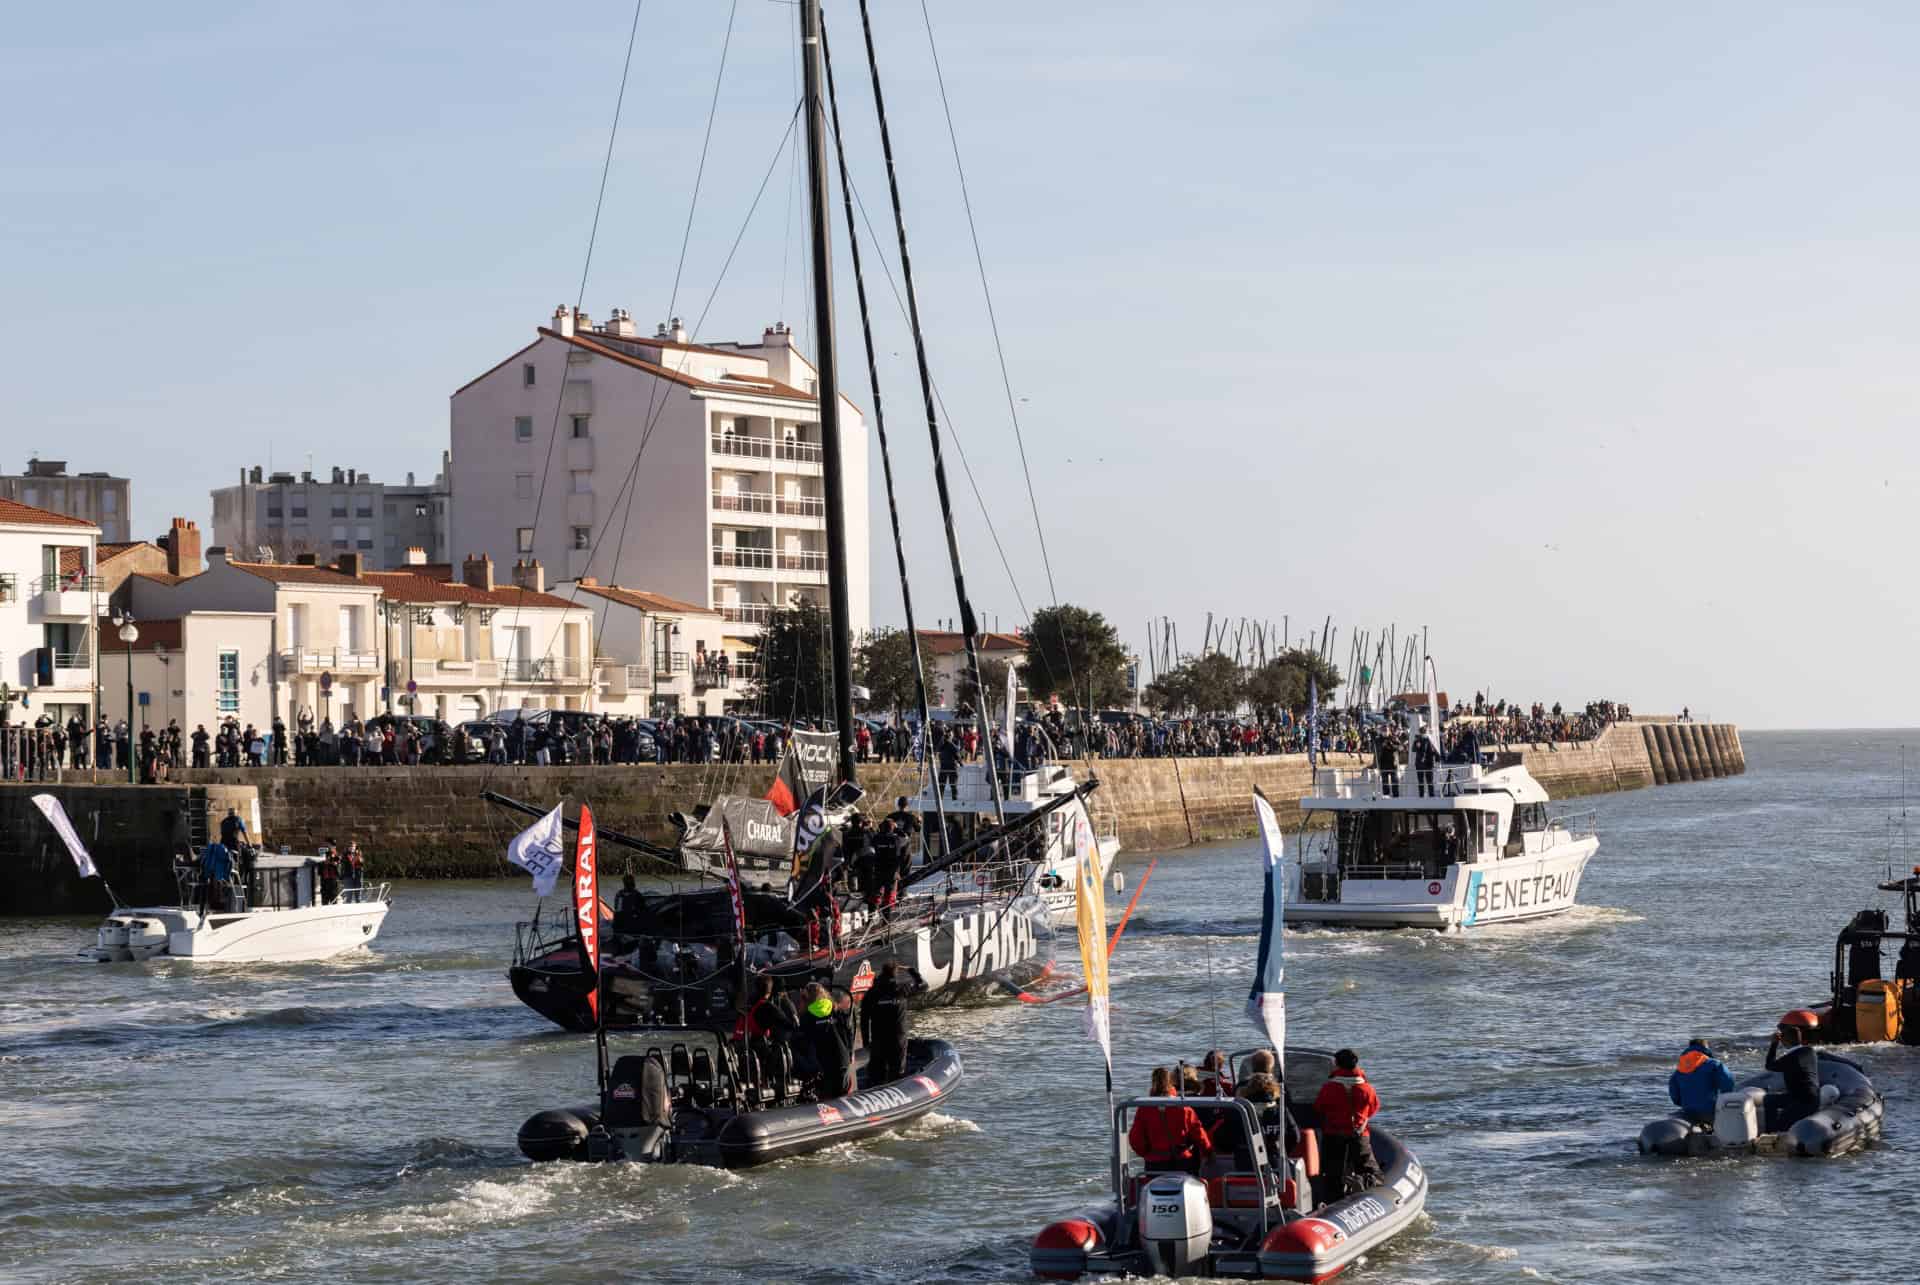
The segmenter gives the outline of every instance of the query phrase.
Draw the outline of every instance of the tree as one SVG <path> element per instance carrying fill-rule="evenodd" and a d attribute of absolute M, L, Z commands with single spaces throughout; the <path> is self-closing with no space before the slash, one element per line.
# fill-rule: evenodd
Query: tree
<path fill-rule="evenodd" d="M 1214 652 L 1203 656 L 1186 658 L 1178 667 L 1151 683 L 1142 695 L 1155 709 L 1169 713 L 1231 713 L 1237 710 L 1245 697 L 1248 678 L 1246 669 L 1222 653 Z"/>
<path fill-rule="evenodd" d="M 855 682 L 867 688 L 869 708 L 890 711 L 917 710 L 918 700 L 910 638 L 904 630 L 891 628 L 882 628 L 870 633 L 857 649 L 854 656 Z"/>
<path fill-rule="evenodd" d="M 1066 704 L 1077 706 L 1116 707 L 1130 699 L 1125 673 L 1127 657 L 1116 632 L 1102 614 L 1069 604 L 1035 611 L 1027 635 L 1028 651 L 1020 670 L 1021 682 L 1037 700 L 1058 694 Z"/>
<path fill-rule="evenodd" d="M 1000 706 L 1004 702 L 1009 662 L 995 657 L 982 657 L 980 663 L 982 680 L 988 695 L 987 705 L 997 719 L 1000 715 Z M 975 684 L 971 667 L 961 664 L 956 683 L 956 706 L 966 706 L 978 713 L 982 708 L 979 687 Z"/>
<path fill-rule="evenodd" d="M 821 721 L 832 717 L 833 702 L 830 621 L 818 605 L 797 598 L 792 606 L 772 610 L 753 651 L 758 675 L 753 685 L 753 695 L 762 714 L 769 719 Z"/>
<path fill-rule="evenodd" d="M 1306 709 L 1310 687 L 1309 678 L 1317 683 L 1319 697 L 1324 705 L 1343 682 L 1338 668 L 1313 651 L 1295 648 L 1287 650 L 1251 672 L 1246 681 L 1245 695 L 1262 719 L 1275 719 L 1283 710 L 1296 714 Z"/>

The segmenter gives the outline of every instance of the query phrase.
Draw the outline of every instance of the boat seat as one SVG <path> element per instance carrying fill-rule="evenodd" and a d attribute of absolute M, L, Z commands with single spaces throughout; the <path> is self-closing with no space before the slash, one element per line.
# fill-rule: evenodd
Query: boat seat
<path fill-rule="evenodd" d="M 671 1076 L 675 1079 L 681 1079 L 691 1076 L 691 1060 L 688 1045 L 676 1043 L 671 1046 L 669 1068 Z"/>
<path fill-rule="evenodd" d="M 692 1051 L 689 1084 L 689 1099 L 695 1106 L 703 1108 L 710 1107 L 714 1104 L 716 1093 L 714 1065 L 709 1051 L 703 1047 Z"/>

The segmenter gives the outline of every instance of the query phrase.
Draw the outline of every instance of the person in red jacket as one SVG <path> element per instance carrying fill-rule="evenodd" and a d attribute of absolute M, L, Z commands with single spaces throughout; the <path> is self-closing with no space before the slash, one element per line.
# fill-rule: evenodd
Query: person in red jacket
<path fill-rule="evenodd" d="M 1384 1179 L 1371 1147 L 1368 1122 L 1380 1109 L 1380 1100 L 1358 1063 L 1357 1053 L 1350 1049 L 1341 1049 L 1334 1054 L 1335 1070 L 1319 1092 L 1315 1104 L 1323 1138 L 1321 1165 L 1330 1200 L 1337 1200 L 1354 1191 L 1377 1185 Z"/>
<path fill-rule="evenodd" d="M 1212 1154 L 1212 1143 L 1196 1112 L 1186 1106 L 1148 1106 L 1139 1108 L 1129 1129 L 1128 1138 L 1131 1149 L 1144 1160 L 1148 1170 L 1184 1169 L 1188 1172 L 1197 1172 L 1201 1161 Z M 1162 1066 L 1152 1072 L 1151 1095 L 1155 1097 L 1178 1097 L 1172 1072 Z"/>

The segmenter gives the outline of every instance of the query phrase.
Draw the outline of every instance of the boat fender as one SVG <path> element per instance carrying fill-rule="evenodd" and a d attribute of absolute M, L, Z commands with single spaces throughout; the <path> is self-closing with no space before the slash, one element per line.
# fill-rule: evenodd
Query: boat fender
<path fill-rule="evenodd" d="M 1299 1141 L 1292 1153 L 1294 1157 L 1303 1161 L 1306 1168 L 1306 1176 L 1310 1179 L 1320 1175 L 1320 1159 L 1317 1130 L 1310 1128 L 1304 1128 L 1299 1131 Z"/>
<path fill-rule="evenodd" d="M 1054 1280 L 1073 1280 L 1085 1273 L 1088 1256 L 1100 1247 L 1101 1238 L 1099 1228 L 1087 1219 L 1074 1218 L 1055 1222 L 1044 1228 L 1036 1237 L 1030 1252 L 1030 1265 L 1036 1277 Z"/>
<path fill-rule="evenodd" d="M 523 1124 L 518 1133 L 518 1146 L 524 1156 L 537 1163 L 555 1160 L 581 1158 L 584 1154 L 589 1132 L 587 1122 L 571 1110 L 546 1110 L 536 1113 Z"/>

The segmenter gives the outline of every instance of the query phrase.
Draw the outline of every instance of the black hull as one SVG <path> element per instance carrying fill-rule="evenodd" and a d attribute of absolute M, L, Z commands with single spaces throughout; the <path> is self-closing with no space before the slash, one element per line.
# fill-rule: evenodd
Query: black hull
<path fill-rule="evenodd" d="M 701 1164 L 730 1169 L 747 1168 L 874 1136 L 918 1120 L 952 1095 L 962 1082 L 963 1070 L 957 1050 L 942 1040 L 914 1040 L 909 1043 L 908 1075 L 827 1101 L 737 1113 L 680 1111 L 663 1154 L 649 1158 L 660 1162 Z M 587 1139 L 602 1122 L 596 1104 L 540 1112 L 523 1124 L 517 1141 L 523 1154 L 535 1161 L 595 1159 Z M 620 1131 L 613 1131 L 613 1159 L 638 1158 L 619 1154 Z"/>
<path fill-rule="evenodd" d="M 1050 973 L 1054 962 L 1054 935 L 1044 905 L 1036 901 L 1017 910 L 995 905 L 950 916 L 930 925 L 903 929 L 865 949 L 790 959 L 770 970 L 779 986 L 793 990 L 817 980 L 858 995 L 889 961 L 915 970 L 928 985 L 918 1004 L 950 1003 L 972 990 L 1003 984 L 1019 990 Z M 567 944 L 508 969 L 514 994 L 526 1005 L 565 1030 L 585 1033 L 596 1029 L 588 998 L 592 987 L 575 947 Z M 724 986 L 709 994 L 667 991 L 657 998 L 651 980 L 632 966 L 610 959 L 603 967 L 609 1029 L 623 1029 L 655 1022 L 710 1020 L 732 1010 Z M 676 1006 L 673 1012 L 660 1011 L 667 1003 Z"/>

